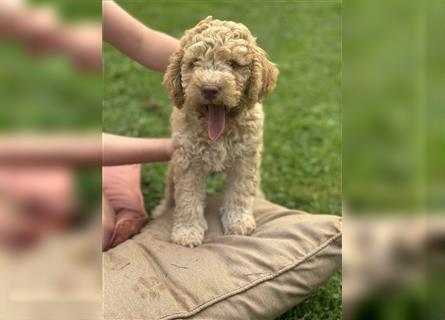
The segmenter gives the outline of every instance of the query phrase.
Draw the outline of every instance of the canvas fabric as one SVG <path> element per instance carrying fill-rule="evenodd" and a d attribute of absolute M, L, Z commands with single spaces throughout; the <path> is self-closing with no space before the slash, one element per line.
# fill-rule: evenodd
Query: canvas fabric
<path fill-rule="evenodd" d="M 204 319 L 220 320 L 273 319 L 302 301 L 318 287 L 331 277 L 341 264 L 341 218 L 336 216 L 313 214 L 288 209 L 259 198 L 254 200 L 254 213 L 258 227 L 251 236 L 224 235 L 218 213 L 222 200 L 221 196 L 209 197 L 205 214 L 209 227 L 203 244 L 195 248 L 187 248 L 170 243 L 169 239 L 172 221 L 172 212 L 150 222 L 138 235 L 103 254 L 104 278 L 104 318 L 108 320 L 153 319 Z"/>

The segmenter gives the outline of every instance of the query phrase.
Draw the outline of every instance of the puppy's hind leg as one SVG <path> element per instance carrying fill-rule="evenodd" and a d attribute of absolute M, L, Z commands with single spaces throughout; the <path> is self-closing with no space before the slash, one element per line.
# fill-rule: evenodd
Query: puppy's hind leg
<path fill-rule="evenodd" d="M 173 173 L 174 169 L 172 164 L 171 163 L 168 167 L 166 179 L 165 192 L 164 197 L 159 205 L 153 210 L 152 214 L 152 218 L 156 218 L 162 215 L 170 209 L 174 207 L 174 190 Z"/>

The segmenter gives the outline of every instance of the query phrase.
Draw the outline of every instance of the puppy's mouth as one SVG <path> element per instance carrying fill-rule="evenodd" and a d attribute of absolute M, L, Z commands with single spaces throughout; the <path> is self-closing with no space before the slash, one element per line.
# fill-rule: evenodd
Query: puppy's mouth
<path fill-rule="evenodd" d="M 216 105 L 207 105 L 206 108 L 208 112 L 208 136 L 212 141 L 216 141 L 220 137 L 223 132 L 225 127 L 226 115 L 226 111 L 224 106 Z"/>

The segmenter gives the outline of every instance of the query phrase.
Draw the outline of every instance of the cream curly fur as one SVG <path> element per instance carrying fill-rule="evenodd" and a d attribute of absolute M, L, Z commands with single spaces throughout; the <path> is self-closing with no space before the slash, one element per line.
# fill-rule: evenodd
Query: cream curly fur
<path fill-rule="evenodd" d="M 182 246 L 194 247 L 202 243 L 207 226 L 204 216 L 204 208 L 206 200 L 206 177 L 213 173 L 226 172 L 227 180 L 224 193 L 224 203 L 221 209 L 221 220 L 225 234 L 247 235 L 252 233 L 256 226 L 252 211 L 252 204 L 255 194 L 262 194 L 259 188 L 264 114 L 260 100 L 274 88 L 278 72 L 274 64 L 268 61 L 265 52 L 256 45 L 255 39 L 244 25 L 232 22 L 215 20 L 208 17 L 186 32 L 181 40 L 181 49 L 172 56 L 164 78 L 164 83 L 175 106 L 171 115 L 172 136 L 175 144 L 181 145 L 173 154 L 168 170 L 165 197 L 154 213 L 156 217 L 175 206 L 171 241 Z M 225 107 L 226 123 L 224 131 L 216 141 L 209 139 L 207 118 L 209 101 L 201 93 L 202 86 L 207 84 L 218 85 L 219 93 L 210 103 Z"/>

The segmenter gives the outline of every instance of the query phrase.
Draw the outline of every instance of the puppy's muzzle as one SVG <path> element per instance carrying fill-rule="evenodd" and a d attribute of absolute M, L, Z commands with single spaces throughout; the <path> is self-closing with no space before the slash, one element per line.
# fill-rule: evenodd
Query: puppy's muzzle
<path fill-rule="evenodd" d="M 201 88 L 201 93 L 204 98 L 208 100 L 213 100 L 217 96 L 220 91 L 219 87 L 215 85 L 203 85 Z"/>

